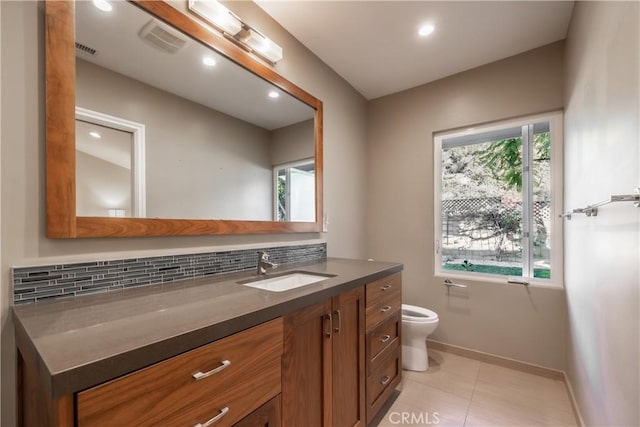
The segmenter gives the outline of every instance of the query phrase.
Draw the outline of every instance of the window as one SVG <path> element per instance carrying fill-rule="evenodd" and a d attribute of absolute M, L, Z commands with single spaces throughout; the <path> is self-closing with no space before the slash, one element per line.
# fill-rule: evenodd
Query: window
<path fill-rule="evenodd" d="M 315 164 L 313 159 L 309 159 L 301 161 L 285 164 L 274 167 L 274 186 L 275 202 L 274 200 L 275 211 L 274 215 L 277 221 L 290 221 L 311 222 L 315 222 Z"/>
<path fill-rule="evenodd" d="M 434 139 L 435 153 L 435 233 L 436 275 L 483 275 L 496 279 L 502 277 L 517 282 L 557 284 L 562 283 L 562 220 L 557 218 L 561 211 L 562 118 L 560 112 L 436 135 Z"/>

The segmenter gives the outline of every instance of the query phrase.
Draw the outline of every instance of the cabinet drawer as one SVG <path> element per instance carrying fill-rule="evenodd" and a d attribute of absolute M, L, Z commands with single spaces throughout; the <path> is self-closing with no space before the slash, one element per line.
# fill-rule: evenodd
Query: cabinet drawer
<path fill-rule="evenodd" d="M 401 273 L 393 274 L 366 285 L 366 301 L 367 307 L 378 305 L 380 300 L 388 298 L 388 294 L 401 295 Z"/>
<path fill-rule="evenodd" d="M 398 346 L 399 342 L 401 323 L 400 311 L 396 311 L 396 313 L 367 334 L 367 344 L 368 372 L 375 370 L 379 364 L 380 360 L 385 358 L 387 353 L 392 352 L 394 348 Z"/>
<path fill-rule="evenodd" d="M 78 426 L 117 426 L 130 425 L 143 426 L 160 425 L 167 426 L 204 424 L 216 415 L 221 415 L 216 427 L 232 425 L 280 392 L 281 362 L 283 347 L 283 319 L 276 319 L 149 367 L 79 393 L 77 397 Z"/>
<path fill-rule="evenodd" d="M 369 331 L 399 311 L 401 307 L 401 273 L 396 273 L 366 285 L 366 330 Z"/>
<path fill-rule="evenodd" d="M 281 427 L 281 396 L 278 395 L 254 411 L 249 415 L 233 426 L 234 427 Z"/>
<path fill-rule="evenodd" d="M 379 299 L 374 305 L 367 305 L 366 312 L 366 330 L 369 331 L 385 320 L 391 317 L 401 310 L 401 295 L 399 291 L 394 291 L 393 293 L 389 293 L 383 299 Z"/>
<path fill-rule="evenodd" d="M 381 366 L 369 375 L 367 381 L 367 402 L 370 407 L 377 406 L 377 400 L 380 398 L 385 401 L 387 396 L 386 390 L 390 387 L 395 387 L 401 375 L 401 362 L 399 350 L 397 347 L 396 351 L 389 355 L 389 356 Z"/>

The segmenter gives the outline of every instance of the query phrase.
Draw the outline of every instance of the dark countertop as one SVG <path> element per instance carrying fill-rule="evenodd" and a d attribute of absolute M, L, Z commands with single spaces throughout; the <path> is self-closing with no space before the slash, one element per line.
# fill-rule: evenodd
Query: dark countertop
<path fill-rule="evenodd" d="M 82 390 L 166 359 L 357 287 L 402 269 L 403 265 L 396 263 L 329 258 L 325 261 L 283 266 L 268 275 L 278 275 L 288 271 L 303 271 L 331 274 L 336 277 L 285 292 L 271 292 L 241 285 L 236 282 L 250 277 L 254 272 L 244 272 L 191 279 L 153 286 L 12 307 L 16 326 L 16 340 L 20 350 L 34 360 L 46 387 L 54 398 Z"/>

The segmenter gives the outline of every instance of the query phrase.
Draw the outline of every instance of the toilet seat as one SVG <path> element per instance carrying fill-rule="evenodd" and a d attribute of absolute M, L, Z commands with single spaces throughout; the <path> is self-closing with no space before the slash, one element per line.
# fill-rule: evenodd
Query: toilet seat
<path fill-rule="evenodd" d="M 439 319 L 437 313 L 434 312 L 425 308 L 406 304 L 402 304 L 402 320 L 405 321 L 419 323 L 427 323 L 438 322 Z"/>

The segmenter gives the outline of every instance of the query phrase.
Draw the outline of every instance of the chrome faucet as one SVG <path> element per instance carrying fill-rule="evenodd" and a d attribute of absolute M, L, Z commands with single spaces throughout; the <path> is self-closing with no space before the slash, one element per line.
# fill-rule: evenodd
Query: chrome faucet
<path fill-rule="evenodd" d="M 278 267 L 278 264 L 273 262 L 269 261 L 269 257 L 267 253 L 259 250 L 258 255 L 257 269 L 256 274 L 259 275 L 266 275 L 266 268 L 274 269 Z"/>

